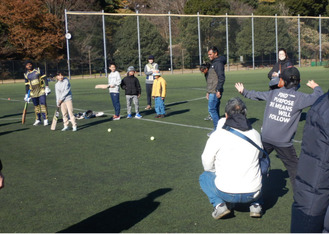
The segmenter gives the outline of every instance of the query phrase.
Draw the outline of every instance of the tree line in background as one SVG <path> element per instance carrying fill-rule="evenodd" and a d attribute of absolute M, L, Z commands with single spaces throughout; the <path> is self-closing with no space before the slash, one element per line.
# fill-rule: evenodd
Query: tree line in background
<path fill-rule="evenodd" d="M 146 0 L 15 0 L 0 0 L 0 60 L 19 60 L 30 59 L 42 61 L 60 61 L 66 56 L 64 9 L 71 11 L 99 11 L 103 10 L 107 13 L 159 13 L 188 14 L 215 15 L 251 15 L 271 15 L 286 16 L 291 15 L 312 16 L 329 16 L 329 5 L 328 0 L 177 0 L 160 0 L 154 1 Z M 119 64 L 138 64 L 138 57 L 136 17 L 106 17 L 106 28 L 107 52 L 108 58 Z M 76 20 L 69 20 L 69 30 L 75 32 L 72 48 L 73 59 L 79 60 L 81 64 L 87 64 L 91 57 L 95 60 L 103 58 L 102 44 L 103 44 L 102 32 L 97 31 L 100 27 L 95 27 L 95 21 L 85 16 L 78 16 Z M 140 17 L 142 58 L 146 58 L 150 54 L 155 55 L 162 69 L 169 66 L 169 40 L 168 17 Z M 198 39 L 196 18 L 189 17 L 173 18 L 172 23 L 173 52 L 176 64 L 184 64 L 188 67 L 198 63 Z M 246 58 L 251 56 L 250 44 L 251 38 L 250 20 L 244 20 L 237 18 L 230 18 L 229 37 L 230 56 L 237 58 L 242 55 Z M 265 60 L 275 52 L 274 19 L 263 18 L 255 21 L 255 56 Z M 202 50 L 206 51 L 209 46 L 215 45 L 222 49 L 222 53 L 226 52 L 225 18 L 202 18 L 201 25 Z M 278 31 L 280 40 L 280 46 L 286 47 L 289 51 L 296 51 L 296 44 L 297 20 L 289 19 L 280 20 Z M 318 33 L 318 21 L 315 20 L 311 23 L 302 25 L 302 36 L 301 41 L 304 51 L 303 55 L 312 57 L 318 51 L 319 43 L 314 35 Z M 328 34 L 327 24 L 325 20 L 322 27 L 323 39 L 322 50 L 325 56 L 329 53 Z M 101 24 L 100 16 L 97 23 Z M 203 57 L 206 61 L 206 52 Z"/>

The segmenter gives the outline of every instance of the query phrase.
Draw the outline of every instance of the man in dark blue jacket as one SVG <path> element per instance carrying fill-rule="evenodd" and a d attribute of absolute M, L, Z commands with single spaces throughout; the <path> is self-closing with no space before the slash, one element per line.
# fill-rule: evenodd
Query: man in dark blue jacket
<path fill-rule="evenodd" d="M 316 101 L 308 112 L 303 134 L 302 147 L 298 165 L 296 180 L 296 190 L 294 196 L 294 202 L 292 206 L 291 233 L 314 233 L 329 232 L 329 91 Z"/>
<path fill-rule="evenodd" d="M 219 56 L 219 50 L 215 47 L 211 47 L 208 51 L 208 56 L 211 61 L 211 65 L 208 72 L 207 79 L 207 92 L 206 97 L 208 100 L 208 111 L 213 121 L 214 127 L 214 131 L 216 130 L 219 119 L 219 114 L 220 100 L 224 91 L 223 86 L 224 86 L 225 78 L 224 67 L 226 63 L 226 58 L 223 56 Z M 207 134 L 209 137 L 212 132 Z"/>

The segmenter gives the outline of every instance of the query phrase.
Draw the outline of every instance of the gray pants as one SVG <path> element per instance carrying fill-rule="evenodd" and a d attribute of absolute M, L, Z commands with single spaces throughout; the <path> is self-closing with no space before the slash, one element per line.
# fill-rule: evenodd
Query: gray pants
<path fill-rule="evenodd" d="M 135 108 L 136 115 L 138 112 L 139 114 L 139 100 L 137 96 L 138 95 L 126 95 L 127 110 L 127 114 L 131 114 L 132 104 L 131 106 L 132 102 L 133 101 Z"/>

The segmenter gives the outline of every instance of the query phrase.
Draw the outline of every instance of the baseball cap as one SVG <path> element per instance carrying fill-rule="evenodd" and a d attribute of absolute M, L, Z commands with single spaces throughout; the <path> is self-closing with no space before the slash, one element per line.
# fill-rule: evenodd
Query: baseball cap
<path fill-rule="evenodd" d="M 283 71 L 282 75 L 282 79 L 288 82 L 292 81 L 296 80 L 294 81 L 299 81 L 300 79 L 300 74 L 297 68 L 295 67 L 289 67 Z"/>
<path fill-rule="evenodd" d="M 151 55 L 147 58 L 149 59 L 153 59 L 154 61 L 154 57 L 155 56 Z"/>

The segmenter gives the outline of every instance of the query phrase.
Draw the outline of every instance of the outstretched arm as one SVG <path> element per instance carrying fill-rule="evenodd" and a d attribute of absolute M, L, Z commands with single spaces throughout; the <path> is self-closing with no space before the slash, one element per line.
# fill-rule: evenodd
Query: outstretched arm
<path fill-rule="evenodd" d="M 310 80 L 307 82 L 307 86 L 308 86 L 313 89 L 318 86 L 320 86 L 315 82 L 313 81 L 315 80 Z"/>
<path fill-rule="evenodd" d="M 244 86 L 243 83 L 237 83 L 236 82 L 235 87 L 238 91 L 238 92 L 242 94 L 244 90 Z"/>

